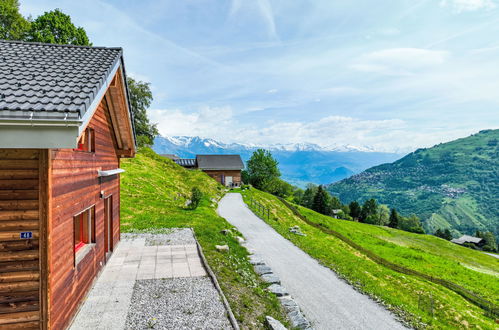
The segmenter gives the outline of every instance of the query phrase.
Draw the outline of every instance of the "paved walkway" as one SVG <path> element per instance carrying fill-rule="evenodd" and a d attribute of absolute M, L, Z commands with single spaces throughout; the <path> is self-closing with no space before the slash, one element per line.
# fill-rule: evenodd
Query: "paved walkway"
<path fill-rule="evenodd" d="M 135 286 L 137 280 L 144 280 L 203 277 L 207 275 L 202 263 L 195 244 L 146 246 L 147 237 L 138 236 L 131 239 L 122 239 L 92 289 L 70 328 L 74 330 L 103 329 L 124 329 Z M 158 329 L 163 327 L 154 327 Z"/>
<path fill-rule="evenodd" d="M 245 237 L 247 241 L 247 247 L 252 250 L 280 277 L 282 284 L 296 301 L 312 325 L 316 329 L 404 329 L 403 325 L 396 321 L 392 314 L 366 296 L 359 293 L 346 283 L 337 277 L 333 271 L 321 265 L 315 260 L 284 238 L 251 212 L 243 201 L 241 195 L 236 193 L 229 193 L 219 203 L 218 212 L 239 230 Z"/>
<path fill-rule="evenodd" d="M 499 254 L 484 252 L 482 253 L 484 253 L 495 258 L 499 259 Z"/>

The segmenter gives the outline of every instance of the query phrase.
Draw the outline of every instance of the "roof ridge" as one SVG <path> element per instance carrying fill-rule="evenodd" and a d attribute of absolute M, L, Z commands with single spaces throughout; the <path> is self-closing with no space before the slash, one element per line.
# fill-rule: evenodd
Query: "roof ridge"
<path fill-rule="evenodd" d="M 0 42 L 3 43 L 24 44 L 37 45 L 51 47 L 57 47 L 78 48 L 99 49 L 118 50 L 123 51 L 123 47 L 116 47 L 94 46 L 78 45 L 66 44 L 54 44 L 50 43 L 34 42 L 29 41 L 13 40 L 8 40 L 0 39 Z"/>

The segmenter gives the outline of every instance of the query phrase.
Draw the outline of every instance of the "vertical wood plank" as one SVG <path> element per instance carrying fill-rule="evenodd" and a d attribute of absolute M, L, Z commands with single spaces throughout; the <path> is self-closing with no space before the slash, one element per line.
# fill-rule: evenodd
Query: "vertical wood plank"
<path fill-rule="evenodd" d="M 44 330 L 48 328 L 48 297 L 49 299 L 48 276 L 49 272 L 48 267 L 48 256 L 49 254 L 47 241 L 48 237 L 48 228 L 50 209 L 50 150 L 46 149 L 40 151 L 39 164 L 39 216 L 39 247 L 40 291 L 39 295 L 40 299 L 40 328 Z"/>

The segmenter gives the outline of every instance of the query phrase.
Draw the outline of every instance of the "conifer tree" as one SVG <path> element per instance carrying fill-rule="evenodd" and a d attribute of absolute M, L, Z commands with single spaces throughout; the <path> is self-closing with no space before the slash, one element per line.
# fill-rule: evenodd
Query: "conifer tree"
<path fill-rule="evenodd" d="M 318 188 L 316 193 L 314 197 L 312 208 L 315 211 L 319 213 L 327 215 L 330 213 L 329 198 L 328 194 L 323 188 L 321 184 Z"/>
<path fill-rule="evenodd" d="M 389 223 L 388 226 L 392 228 L 398 228 L 399 217 L 397 212 L 396 209 L 392 208 L 391 211 L 389 219 Z"/>
<path fill-rule="evenodd" d="M 352 201 L 349 205 L 350 212 L 350 216 L 355 220 L 357 220 L 360 218 L 361 214 L 361 208 L 360 204 L 356 201 Z"/>

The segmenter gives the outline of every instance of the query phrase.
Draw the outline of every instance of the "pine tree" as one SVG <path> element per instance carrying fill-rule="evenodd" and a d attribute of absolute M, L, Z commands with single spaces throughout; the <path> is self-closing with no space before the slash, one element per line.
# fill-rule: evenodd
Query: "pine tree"
<path fill-rule="evenodd" d="M 392 208 L 390 213 L 389 222 L 388 226 L 392 228 L 398 228 L 399 218 L 399 216 L 396 210 L 397 209 Z"/>
<path fill-rule="evenodd" d="M 361 214 L 361 207 L 357 201 L 352 201 L 349 205 L 350 212 L 350 216 L 355 220 L 357 220 L 360 218 Z"/>
<path fill-rule="evenodd" d="M 375 199 L 368 199 L 370 200 L 366 200 L 362 207 L 361 215 L 360 220 L 364 223 L 368 218 L 376 216 L 378 207 L 377 203 Z"/>
<path fill-rule="evenodd" d="M 445 229 L 443 232 L 443 238 L 449 241 L 453 238 L 453 237 L 449 229 Z"/>
<path fill-rule="evenodd" d="M 318 188 L 313 200 L 312 209 L 317 212 L 322 214 L 327 215 L 330 213 L 329 197 L 327 192 L 323 189 L 322 185 L 321 184 Z"/>

